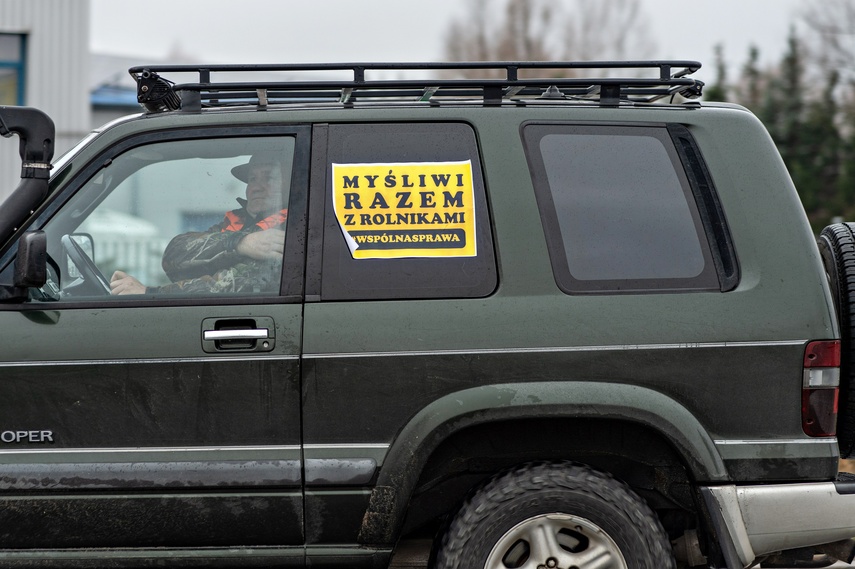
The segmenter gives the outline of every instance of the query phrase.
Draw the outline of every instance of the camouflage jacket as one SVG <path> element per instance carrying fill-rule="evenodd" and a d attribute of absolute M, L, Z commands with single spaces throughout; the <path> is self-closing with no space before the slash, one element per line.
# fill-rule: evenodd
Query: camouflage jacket
<path fill-rule="evenodd" d="M 172 239 L 164 251 L 162 266 L 167 275 L 173 282 L 159 287 L 147 287 L 147 292 L 170 293 L 229 293 L 276 292 L 279 286 L 281 270 L 281 259 L 260 261 L 243 256 L 236 251 L 238 243 L 247 235 L 253 232 L 281 226 L 287 218 L 287 209 L 262 219 L 253 217 L 243 207 L 227 213 L 223 221 L 202 232 L 192 232 L 179 235 Z"/>

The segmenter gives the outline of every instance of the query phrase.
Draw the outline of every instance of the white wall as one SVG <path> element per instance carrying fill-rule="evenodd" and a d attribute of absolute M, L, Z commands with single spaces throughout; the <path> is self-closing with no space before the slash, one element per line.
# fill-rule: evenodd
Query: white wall
<path fill-rule="evenodd" d="M 89 48 L 90 0 L 0 0 L 0 33 L 22 33 L 27 35 L 25 99 L 24 105 L 38 108 L 47 113 L 56 124 L 55 159 L 89 132 L 92 120 L 89 98 L 90 66 Z M 10 138 L 0 138 L 0 200 L 5 199 L 17 185 L 20 179 L 20 161 L 17 135 Z"/>

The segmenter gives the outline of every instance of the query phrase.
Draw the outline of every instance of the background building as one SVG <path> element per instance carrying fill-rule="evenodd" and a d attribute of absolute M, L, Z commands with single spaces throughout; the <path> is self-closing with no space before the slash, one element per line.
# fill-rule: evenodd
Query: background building
<path fill-rule="evenodd" d="M 91 130 L 89 28 L 90 24 L 90 0 L 1 0 L 0 5 L 0 105 L 23 105 L 39 108 L 52 117 L 56 125 L 55 156 L 59 156 Z M 18 144 L 7 140 L 0 140 L 0 200 L 5 199 L 18 184 L 20 173 L 20 158 L 18 154 Z"/>

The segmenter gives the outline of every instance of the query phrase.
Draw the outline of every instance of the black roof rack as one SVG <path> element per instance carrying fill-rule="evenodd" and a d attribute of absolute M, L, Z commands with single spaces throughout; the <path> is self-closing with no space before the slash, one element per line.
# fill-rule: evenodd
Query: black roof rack
<path fill-rule="evenodd" d="M 241 104 L 255 104 L 261 107 L 274 103 L 317 101 L 336 101 L 347 104 L 360 100 L 409 100 L 435 103 L 444 99 L 479 99 L 488 104 L 536 99 L 565 99 L 593 101 L 604 106 L 615 106 L 622 102 L 649 103 L 678 94 L 686 98 L 695 98 L 701 95 L 704 82 L 688 77 L 702 66 L 698 61 L 671 61 L 516 62 L 263 64 L 247 65 L 157 65 L 133 67 L 128 71 L 137 82 L 138 101 L 150 112 Z M 386 79 L 383 74 L 409 75 L 415 72 L 430 72 L 431 77 L 420 79 Z M 177 84 L 164 78 L 161 74 L 180 75 L 190 74 L 196 81 Z M 488 78 L 448 78 L 462 73 L 481 73 Z M 329 75 L 343 72 L 348 76 L 343 79 L 318 78 L 320 73 Z M 616 70 L 640 75 L 629 77 L 610 77 Z M 228 80 L 212 81 L 213 73 L 228 76 Z M 305 78 L 314 72 L 312 80 Z"/>

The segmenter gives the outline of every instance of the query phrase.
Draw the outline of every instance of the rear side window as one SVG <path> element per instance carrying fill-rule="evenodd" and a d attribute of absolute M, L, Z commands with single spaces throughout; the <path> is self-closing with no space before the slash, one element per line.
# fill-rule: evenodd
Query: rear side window
<path fill-rule="evenodd" d="M 461 123 L 395 123 L 391 124 L 329 124 L 325 182 L 322 194 L 325 201 L 321 300 L 480 297 L 491 294 L 497 286 L 497 272 L 483 178 L 475 135 L 471 127 Z"/>
<path fill-rule="evenodd" d="M 717 290 L 721 287 L 692 189 L 667 127 L 652 127 L 530 124 L 522 132 L 557 283 L 566 293 L 684 290 Z"/>

